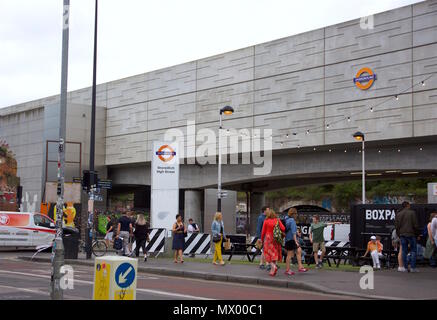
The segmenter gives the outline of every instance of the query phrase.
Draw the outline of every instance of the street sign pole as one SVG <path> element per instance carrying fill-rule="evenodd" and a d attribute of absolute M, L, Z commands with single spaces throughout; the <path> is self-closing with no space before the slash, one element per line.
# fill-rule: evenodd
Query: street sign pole
<path fill-rule="evenodd" d="M 56 234 L 52 250 L 52 267 L 50 291 L 51 299 L 56 300 L 63 300 L 63 291 L 60 284 L 61 278 L 60 270 L 64 263 L 64 249 L 62 237 L 64 233 L 62 229 L 63 225 L 64 186 L 65 154 L 66 124 L 67 94 L 68 66 L 68 53 L 69 31 L 69 9 L 70 5 L 69 0 L 63 0 L 63 24 L 62 47 L 62 59 L 61 82 L 60 109 L 59 143 L 58 151 L 57 194 L 58 198 L 56 208 Z"/>
<path fill-rule="evenodd" d="M 92 235 L 93 226 L 94 210 L 94 195 L 97 184 L 98 179 L 95 170 L 94 162 L 95 154 L 95 133 L 96 111 L 96 78 L 97 56 L 97 28 L 98 6 L 98 0 L 95 0 L 95 15 L 94 38 L 94 45 L 93 68 L 92 100 L 91 119 L 91 126 L 90 149 L 90 166 L 89 164 L 91 186 L 89 191 L 88 212 L 88 218 L 86 234 L 86 259 L 91 259 Z"/>

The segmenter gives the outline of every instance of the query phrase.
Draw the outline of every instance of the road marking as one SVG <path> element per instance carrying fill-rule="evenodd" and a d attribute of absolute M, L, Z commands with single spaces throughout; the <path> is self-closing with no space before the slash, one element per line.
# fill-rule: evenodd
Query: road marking
<path fill-rule="evenodd" d="M 172 293 L 164 291 L 149 289 L 137 288 L 137 292 L 149 293 L 166 296 L 183 298 L 187 299 L 204 300 L 214 300 L 214 299 L 203 297 L 188 295 L 176 293 Z M 3 273 L 21 275 L 31 277 L 33 277 L 49 279 L 52 277 L 51 276 L 39 275 L 21 272 L 12 271 L 0 270 L 0 273 Z M 93 285 L 93 281 L 88 281 L 76 279 L 74 281 L 78 283 Z"/>
<path fill-rule="evenodd" d="M 40 290 L 35 290 L 24 288 L 15 287 L 3 285 L 0 285 L 0 287 L 8 289 L 12 289 L 13 290 L 26 292 L 33 293 L 41 295 L 48 296 L 48 293 Z"/>

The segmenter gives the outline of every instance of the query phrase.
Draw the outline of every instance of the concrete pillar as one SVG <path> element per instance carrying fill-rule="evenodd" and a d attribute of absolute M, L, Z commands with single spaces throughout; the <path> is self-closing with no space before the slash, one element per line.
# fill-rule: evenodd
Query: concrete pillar
<path fill-rule="evenodd" d="M 197 223 L 202 233 L 204 229 L 203 227 L 202 214 L 202 204 L 203 192 L 200 190 L 185 190 L 184 211 L 184 221 L 187 226 L 189 218 L 193 219 L 195 223 Z"/>
<path fill-rule="evenodd" d="M 258 216 L 261 214 L 262 208 L 265 204 L 265 197 L 264 193 L 260 192 L 251 192 L 250 195 L 250 209 L 249 213 L 250 225 L 250 234 L 251 236 L 255 236 L 256 232 L 256 227 Z"/>

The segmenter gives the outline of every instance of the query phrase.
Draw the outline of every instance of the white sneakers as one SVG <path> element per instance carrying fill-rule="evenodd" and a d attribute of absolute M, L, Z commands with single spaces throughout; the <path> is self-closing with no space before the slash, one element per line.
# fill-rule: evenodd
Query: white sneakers
<path fill-rule="evenodd" d="M 407 269 L 403 267 L 398 267 L 398 272 L 407 272 Z"/>

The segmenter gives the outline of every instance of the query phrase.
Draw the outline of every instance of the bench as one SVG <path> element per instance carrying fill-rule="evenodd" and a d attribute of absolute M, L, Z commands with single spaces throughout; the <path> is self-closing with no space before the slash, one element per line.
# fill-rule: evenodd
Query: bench
<path fill-rule="evenodd" d="M 253 243 L 247 244 L 245 235 L 226 235 L 230 240 L 231 244 L 231 248 L 228 250 L 222 250 L 222 254 L 229 255 L 228 261 L 230 261 L 234 255 L 242 255 L 243 257 L 247 257 L 248 261 L 253 262 L 255 258 L 260 252 Z M 255 248 L 257 250 L 252 250 Z"/>
<path fill-rule="evenodd" d="M 348 246 L 333 246 L 325 245 L 326 251 L 324 259 L 331 268 L 331 259 L 338 269 L 341 262 L 343 261 L 345 265 L 349 261 L 354 261 L 355 255 L 355 248 Z M 313 249 L 312 245 L 305 244 L 307 245 L 302 246 L 302 250 L 306 251 L 308 257 L 306 262 L 309 267 L 313 263 L 315 263 L 314 258 Z"/>

